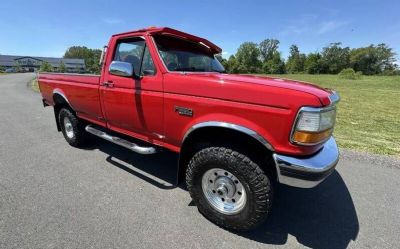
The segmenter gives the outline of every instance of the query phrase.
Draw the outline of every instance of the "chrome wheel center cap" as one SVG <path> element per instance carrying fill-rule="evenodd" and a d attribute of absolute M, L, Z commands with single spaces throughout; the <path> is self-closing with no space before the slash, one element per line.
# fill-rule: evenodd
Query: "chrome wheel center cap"
<path fill-rule="evenodd" d="M 226 197 L 231 198 L 234 194 L 236 190 L 235 185 L 231 179 L 227 177 L 223 176 L 217 179 L 215 183 L 217 193 L 222 197 Z"/>
<path fill-rule="evenodd" d="M 246 204 L 247 198 L 246 192 L 244 187 L 237 177 L 228 171 L 223 169 L 217 168 L 213 168 L 204 173 L 202 180 L 202 188 L 204 195 L 211 206 L 221 213 L 229 215 L 235 214 L 239 212 L 243 209 Z"/>

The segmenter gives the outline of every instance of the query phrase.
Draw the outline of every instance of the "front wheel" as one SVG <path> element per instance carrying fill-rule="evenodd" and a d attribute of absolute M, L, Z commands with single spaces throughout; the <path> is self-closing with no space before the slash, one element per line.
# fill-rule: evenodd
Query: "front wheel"
<path fill-rule="evenodd" d="M 249 157 L 236 151 L 223 147 L 208 147 L 196 153 L 189 163 L 186 175 L 186 181 L 191 197 L 201 213 L 210 220 L 220 226 L 229 229 L 242 231 L 252 229 L 263 222 L 269 214 L 272 205 L 273 191 L 270 180 L 257 163 L 253 162 Z"/>

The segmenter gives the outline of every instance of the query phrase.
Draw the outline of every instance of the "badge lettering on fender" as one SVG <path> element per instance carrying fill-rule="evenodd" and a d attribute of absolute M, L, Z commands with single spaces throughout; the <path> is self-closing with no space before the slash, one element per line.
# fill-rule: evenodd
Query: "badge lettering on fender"
<path fill-rule="evenodd" d="M 176 111 L 179 115 L 192 117 L 193 115 L 193 111 L 192 109 L 183 107 L 175 106 L 175 113 Z"/>

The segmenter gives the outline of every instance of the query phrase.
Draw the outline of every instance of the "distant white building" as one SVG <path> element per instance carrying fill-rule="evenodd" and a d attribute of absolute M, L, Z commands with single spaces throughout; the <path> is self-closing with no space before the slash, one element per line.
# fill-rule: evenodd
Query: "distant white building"
<path fill-rule="evenodd" d="M 0 66 L 6 69 L 11 68 L 15 68 L 17 64 L 20 66 L 21 70 L 29 72 L 33 72 L 38 70 L 43 62 L 48 62 L 53 68 L 54 73 L 60 70 L 59 69 L 61 62 L 65 64 L 66 72 L 81 73 L 85 72 L 85 63 L 84 59 L 78 59 L 72 58 L 64 59 L 66 58 L 43 57 L 24 56 L 4 55 L 0 55 Z"/>

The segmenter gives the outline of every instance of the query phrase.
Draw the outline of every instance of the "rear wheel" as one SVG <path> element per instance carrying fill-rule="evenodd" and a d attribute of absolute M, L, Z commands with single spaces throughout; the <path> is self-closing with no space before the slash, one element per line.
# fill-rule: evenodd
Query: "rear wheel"
<path fill-rule="evenodd" d="M 63 135 L 67 142 L 72 146 L 78 147 L 83 145 L 87 142 L 88 136 L 85 130 L 84 131 L 84 126 L 83 122 L 78 119 L 72 111 L 66 108 L 62 108 L 59 112 L 58 119 Z"/>
<path fill-rule="evenodd" d="M 254 228 L 266 219 L 271 209 L 273 194 L 273 190 L 270 180 L 257 163 L 253 161 L 248 157 L 240 152 L 223 147 L 210 147 L 201 150 L 194 155 L 189 164 L 186 174 L 187 185 L 192 198 L 201 213 L 207 218 L 218 225 L 225 228 L 235 230 L 249 230 Z"/>

